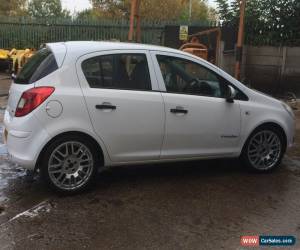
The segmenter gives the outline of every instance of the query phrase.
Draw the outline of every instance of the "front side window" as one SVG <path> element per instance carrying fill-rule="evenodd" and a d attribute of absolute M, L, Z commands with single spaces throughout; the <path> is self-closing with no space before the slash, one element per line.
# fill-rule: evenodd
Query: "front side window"
<path fill-rule="evenodd" d="M 227 89 L 225 84 L 223 84 L 218 75 L 206 68 L 198 64 L 188 60 L 175 57 L 159 55 L 158 54 L 157 58 L 165 84 L 167 92 L 192 94 L 199 95 L 215 97 L 224 97 L 226 93 Z"/>
<path fill-rule="evenodd" d="M 151 83 L 147 60 L 146 55 L 142 54 L 113 54 L 109 55 L 106 55 L 94 57 L 83 61 L 82 65 L 82 69 L 87 81 L 92 88 L 108 88 L 119 89 L 142 90 L 151 90 Z"/>

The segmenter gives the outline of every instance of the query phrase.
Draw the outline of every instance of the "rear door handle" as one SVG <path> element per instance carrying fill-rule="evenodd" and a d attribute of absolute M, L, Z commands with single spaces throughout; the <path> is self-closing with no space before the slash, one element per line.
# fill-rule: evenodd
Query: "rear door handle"
<path fill-rule="evenodd" d="M 116 106 L 109 103 L 101 103 L 103 104 L 99 104 L 95 106 L 97 110 L 98 109 L 102 110 L 107 109 L 116 110 Z"/>
<path fill-rule="evenodd" d="M 189 111 L 181 107 L 175 107 L 177 108 L 170 109 L 170 112 L 175 114 L 178 113 L 183 114 L 187 114 L 188 112 Z"/>

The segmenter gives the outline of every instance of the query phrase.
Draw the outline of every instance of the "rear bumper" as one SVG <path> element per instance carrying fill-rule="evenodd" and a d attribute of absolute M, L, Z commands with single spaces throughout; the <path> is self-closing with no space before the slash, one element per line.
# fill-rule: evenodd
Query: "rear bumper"
<path fill-rule="evenodd" d="M 35 168 L 35 163 L 34 159 L 30 159 L 22 157 L 22 155 L 12 154 L 8 152 L 8 156 L 9 160 L 19 165 L 23 168 L 30 170 L 34 170 Z"/>
<path fill-rule="evenodd" d="M 4 141 L 7 146 L 8 156 L 11 161 L 15 163 L 16 163 L 22 167 L 32 170 L 34 169 L 35 165 L 35 160 L 30 154 L 26 155 L 28 144 L 27 138 L 30 137 L 30 133 L 25 133 L 29 135 L 25 137 L 19 137 L 14 134 L 14 131 L 9 132 L 6 127 L 5 127 L 3 135 Z M 16 132 L 21 134 L 25 131 L 15 131 Z"/>
<path fill-rule="evenodd" d="M 45 129 L 42 128 L 38 120 L 32 115 L 29 117 L 16 118 L 16 117 L 11 118 L 6 110 L 4 118 L 4 124 L 5 128 L 3 137 L 7 146 L 8 155 L 12 162 L 16 163 L 22 167 L 30 170 L 34 170 L 36 165 L 37 160 L 45 142 L 49 140 L 49 136 Z"/>

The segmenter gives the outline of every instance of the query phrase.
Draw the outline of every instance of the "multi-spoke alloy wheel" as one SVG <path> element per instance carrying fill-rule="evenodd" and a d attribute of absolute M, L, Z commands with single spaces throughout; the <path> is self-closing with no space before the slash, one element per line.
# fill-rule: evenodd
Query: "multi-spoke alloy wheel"
<path fill-rule="evenodd" d="M 50 186 L 59 191 L 67 193 L 74 193 L 80 191 L 88 186 L 94 178 L 96 174 L 96 168 L 100 163 L 98 155 L 101 155 L 96 150 L 94 144 L 82 137 L 76 135 L 72 136 L 63 137 L 55 141 L 49 146 L 44 154 L 41 170 L 42 176 L 46 179 Z"/>
<path fill-rule="evenodd" d="M 283 142 L 282 135 L 277 129 L 265 128 L 261 128 L 256 131 L 252 134 L 248 140 L 245 148 L 243 154 L 247 164 L 252 168 L 261 171 L 265 171 L 270 170 L 274 168 L 279 165 L 283 154 Z"/>
<path fill-rule="evenodd" d="M 66 189 L 72 189 L 77 188 L 84 184 L 91 174 L 93 167 L 93 162 L 92 155 L 90 151 L 86 146 L 79 142 L 67 142 L 58 146 L 53 152 L 50 157 L 48 165 L 48 169 L 49 175 L 51 179 L 59 188 Z"/>
<path fill-rule="evenodd" d="M 279 138 L 278 135 L 271 131 L 265 130 L 263 130 L 254 135 L 251 139 L 248 146 L 248 157 L 252 165 L 259 169 L 263 169 L 265 170 L 272 167 L 278 160 L 280 156 L 281 150 L 281 143 Z"/>

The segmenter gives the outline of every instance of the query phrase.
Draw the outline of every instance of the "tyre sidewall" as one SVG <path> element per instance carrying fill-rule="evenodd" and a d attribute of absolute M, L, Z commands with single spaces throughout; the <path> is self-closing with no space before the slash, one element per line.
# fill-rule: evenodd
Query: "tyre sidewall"
<path fill-rule="evenodd" d="M 40 169 L 42 178 L 43 178 L 49 187 L 58 192 L 64 194 L 75 194 L 83 191 L 88 189 L 94 184 L 97 173 L 98 167 L 101 164 L 100 153 L 95 150 L 95 147 L 91 141 L 79 135 L 66 135 L 60 137 L 56 139 L 48 145 L 42 156 L 41 165 Z M 85 145 L 90 151 L 92 155 L 93 161 L 92 173 L 90 175 L 87 181 L 83 185 L 76 189 L 72 190 L 68 190 L 62 189 L 56 186 L 51 179 L 49 175 L 48 169 L 48 165 L 52 152 L 60 145 L 68 141 L 72 141 L 79 142 Z"/>
<path fill-rule="evenodd" d="M 254 130 L 248 138 L 243 148 L 241 158 L 243 162 L 249 170 L 256 172 L 270 172 L 276 169 L 280 166 L 283 156 L 285 152 L 284 140 L 284 136 L 280 130 L 278 128 L 269 126 L 262 126 Z M 252 137 L 258 133 L 259 132 L 264 130 L 268 130 L 271 131 L 277 135 L 279 137 L 281 145 L 281 150 L 279 158 L 276 163 L 271 168 L 265 169 L 259 169 L 253 166 L 250 161 L 248 157 L 248 147 Z"/>

